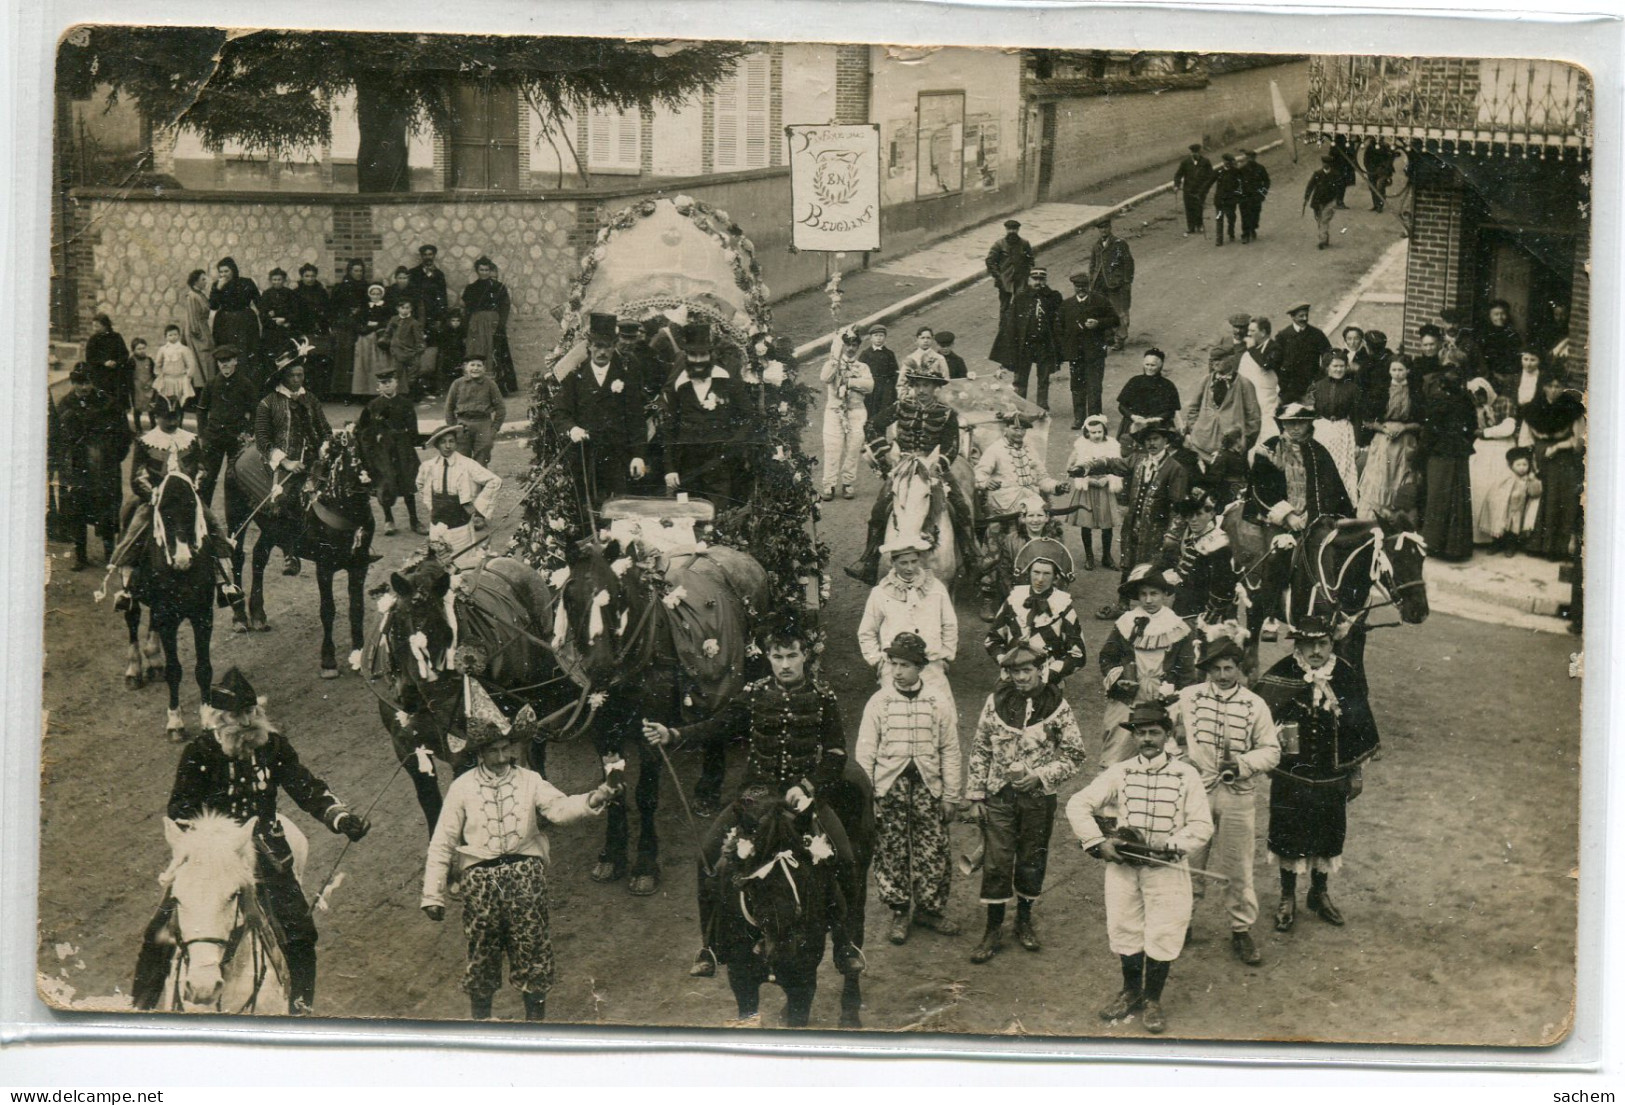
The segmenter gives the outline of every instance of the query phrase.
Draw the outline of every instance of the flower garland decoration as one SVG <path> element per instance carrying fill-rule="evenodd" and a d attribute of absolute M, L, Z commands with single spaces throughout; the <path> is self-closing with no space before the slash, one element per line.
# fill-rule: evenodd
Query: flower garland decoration
<path fill-rule="evenodd" d="M 771 610 L 797 613 L 805 625 L 818 625 L 810 610 L 828 595 L 829 546 L 813 537 L 820 512 L 814 461 L 800 446 L 817 398 L 814 389 L 801 382 L 790 344 L 774 337 L 769 287 L 763 283 L 755 246 L 727 211 L 686 195 L 641 200 L 609 215 L 585 254 L 560 316 L 560 336 L 534 386 L 530 410 L 532 458 L 523 518 L 507 551 L 546 573 L 564 567 L 571 545 L 592 532 L 562 453 L 570 444 L 551 421 L 557 386 L 552 372 L 557 364 L 578 342 L 586 330 L 585 292 L 617 235 L 653 215 L 666 203 L 712 238 L 733 270 L 735 283 L 745 296 L 743 321 L 728 305 L 709 297 L 685 298 L 656 291 L 618 308 L 625 315 L 639 317 L 681 306 L 711 323 L 718 343 L 718 363 L 737 363 L 750 395 L 755 486 L 752 502 L 717 511 L 709 540 L 752 554 L 768 574 Z M 816 631 L 815 652 L 823 651 L 822 631 Z"/>

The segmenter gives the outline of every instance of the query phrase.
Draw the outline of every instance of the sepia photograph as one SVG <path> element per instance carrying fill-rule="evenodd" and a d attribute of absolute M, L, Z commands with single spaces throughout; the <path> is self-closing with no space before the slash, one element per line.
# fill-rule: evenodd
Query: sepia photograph
<path fill-rule="evenodd" d="M 76 24 L 55 45 L 48 252 L 18 274 L 49 274 L 47 409 L 46 493 L 36 986 L 51 1016 L 176 1025 L 194 1013 L 250 1024 L 503 1021 L 515 1040 L 556 1025 L 696 1030 L 736 1047 L 799 1028 L 907 1040 L 1018 1038 L 1550 1049 L 1574 1032 L 1581 959 L 1581 700 L 1595 109 L 1588 70 L 1562 58 L 1204 52 L 1024 46 L 446 33 Z"/>

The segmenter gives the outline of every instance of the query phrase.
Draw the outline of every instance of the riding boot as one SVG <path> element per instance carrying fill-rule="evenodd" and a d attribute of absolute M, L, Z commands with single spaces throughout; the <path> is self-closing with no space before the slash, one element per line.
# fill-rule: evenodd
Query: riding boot
<path fill-rule="evenodd" d="M 1112 555 L 1113 529 L 1107 528 L 1101 530 L 1101 543 L 1102 553 L 1100 563 L 1101 567 L 1107 570 L 1116 570 L 1118 566 Z"/>
<path fill-rule="evenodd" d="M 1005 903 L 989 903 L 987 907 L 987 919 L 983 938 L 971 955 L 971 963 L 984 963 L 991 959 L 1002 947 L 1002 928 L 1006 910 Z"/>
<path fill-rule="evenodd" d="M 136 1010 L 153 1010 L 161 1001 L 171 959 L 174 953 L 174 940 L 169 930 L 174 907 L 173 899 L 166 899 L 161 905 L 145 932 L 134 973 L 131 991 L 132 1004 Z"/>
<path fill-rule="evenodd" d="M 828 907 L 830 920 L 828 926 L 835 965 L 840 973 L 849 978 L 859 976 L 864 968 L 862 954 L 848 937 L 847 914 L 847 903 L 840 884 L 846 873 L 837 868 L 834 877 L 830 879 Z"/>
<path fill-rule="evenodd" d="M 1094 551 L 1093 531 L 1087 527 L 1080 530 L 1083 550 L 1083 567 L 1085 571 L 1093 571 L 1096 566 Z M 1107 534 L 1111 531 L 1103 531 Z"/>
<path fill-rule="evenodd" d="M 488 1020 L 492 1018 L 492 1009 L 493 995 L 477 996 L 471 994 L 469 998 L 471 1019 Z"/>
<path fill-rule="evenodd" d="M 522 995 L 524 1007 L 524 1020 L 532 1022 L 545 1021 L 546 1003 L 546 993 L 536 994 L 523 991 Z"/>
<path fill-rule="evenodd" d="M 314 944 L 299 941 L 289 943 L 284 951 L 289 972 L 290 992 L 290 1012 L 294 1015 L 304 1015 L 309 1013 L 313 1007 L 317 964 Z"/>

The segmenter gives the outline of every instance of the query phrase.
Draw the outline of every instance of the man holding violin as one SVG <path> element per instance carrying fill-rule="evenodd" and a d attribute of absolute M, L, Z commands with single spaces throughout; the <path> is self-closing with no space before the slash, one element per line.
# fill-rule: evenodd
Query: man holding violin
<path fill-rule="evenodd" d="M 1067 803 L 1066 815 L 1083 848 L 1109 864 L 1105 873 L 1105 903 L 1109 945 L 1121 962 L 1124 989 L 1099 1013 L 1103 1020 L 1117 1021 L 1139 1011 L 1147 1031 L 1160 1034 L 1167 1026 L 1160 1002 L 1172 961 L 1180 955 L 1188 930 L 1192 908 L 1191 872 L 1183 857 L 1206 846 L 1214 831 L 1207 794 L 1197 767 L 1169 756 L 1165 746 L 1174 726 L 1164 707 L 1158 701 L 1135 704 L 1126 723 L 1136 741 L 1137 756 L 1108 767 Z M 1100 814 L 1111 807 L 1121 811 L 1115 825 Z"/>

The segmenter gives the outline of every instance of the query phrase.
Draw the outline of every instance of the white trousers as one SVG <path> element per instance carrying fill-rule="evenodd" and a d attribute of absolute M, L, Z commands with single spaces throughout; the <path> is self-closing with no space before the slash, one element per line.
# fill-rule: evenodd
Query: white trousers
<path fill-rule="evenodd" d="M 1149 958 L 1166 962 L 1176 960 L 1182 949 L 1192 912 L 1191 877 L 1185 868 L 1141 867 L 1112 863 L 1105 867 L 1105 900 L 1108 937 L 1111 951 L 1120 956 L 1144 952 Z"/>
<path fill-rule="evenodd" d="M 1254 884 L 1254 861 L 1256 842 L 1256 793 L 1238 793 L 1220 782 L 1208 794 L 1215 830 L 1208 843 L 1190 853 L 1189 865 L 1227 876 L 1231 879 L 1225 890 L 1225 905 L 1230 918 L 1232 931 L 1243 931 L 1251 928 L 1258 918 L 1258 905 Z"/>
<path fill-rule="evenodd" d="M 865 443 L 864 434 L 867 412 L 861 407 L 843 412 L 837 408 L 825 406 L 823 433 L 823 482 L 825 487 L 856 484 L 858 461 Z"/>

